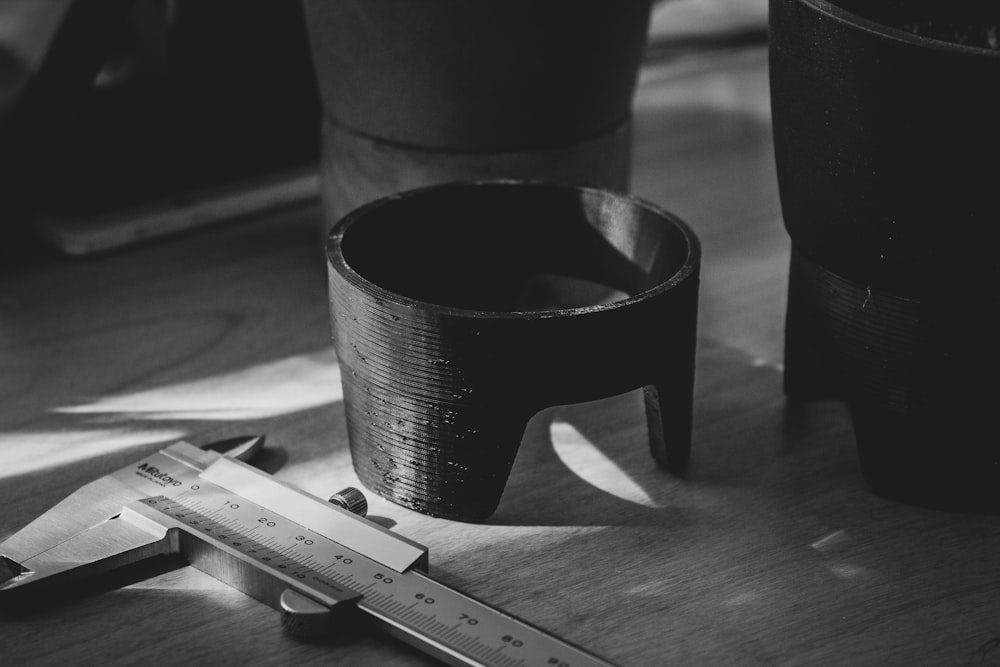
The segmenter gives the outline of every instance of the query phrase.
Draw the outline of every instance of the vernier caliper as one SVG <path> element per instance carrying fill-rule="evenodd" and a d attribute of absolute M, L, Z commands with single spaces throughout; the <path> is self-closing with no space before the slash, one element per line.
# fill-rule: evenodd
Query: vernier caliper
<path fill-rule="evenodd" d="M 448 664 L 557 667 L 608 666 L 606 661 L 428 577 L 428 549 L 363 517 L 368 507 L 362 493 L 350 487 L 327 501 L 306 493 L 244 463 L 263 446 L 263 436 L 216 443 L 205 450 L 181 441 L 82 487 L 0 545 L 0 608 L 25 588 L 42 590 L 48 585 L 61 586 L 161 554 L 180 554 L 193 566 L 279 610 L 284 628 L 293 635 L 321 637 L 336 632 L 336 625 L 360 611 L 386 631 Z"/>

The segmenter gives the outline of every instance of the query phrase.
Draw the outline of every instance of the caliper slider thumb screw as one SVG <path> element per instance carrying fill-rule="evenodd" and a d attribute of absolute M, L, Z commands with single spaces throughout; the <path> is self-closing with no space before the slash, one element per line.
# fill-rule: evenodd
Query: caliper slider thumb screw
<path fill-rule="evenodd" d="M 342 490 L 330 497 L 328 501 L 361 517 L 365 517 L 367 513 L 368 507 L 367 501 L 365 496 L 361 491 L 354 487 L 346 487 Z"/>

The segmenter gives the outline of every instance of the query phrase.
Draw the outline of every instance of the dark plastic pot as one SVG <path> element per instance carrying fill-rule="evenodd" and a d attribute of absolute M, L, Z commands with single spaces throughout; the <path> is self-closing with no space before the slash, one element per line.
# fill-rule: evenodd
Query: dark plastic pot
<path fill-rule="evenodd" d="M 992 297 L 1000 281 L 1000 263 L 995 260 L 995 244 L 1000 235 L 1000 52 L 927 39 L 859 17 L 823 0 L 771 0 L 771 85 L 776 148 L 784 220 L 798 251 L 849 279 L 904 294 L 971 301 Z"/>
<path fill-rule="evenodd" d="M 646 39 L 652 1 L 492 0 L 306 0 L 305 7 L 322 101 L 329 119 L 358 133 L 410 146 L 469 152 L 515 152 L 570 145 L 608 132 L 626 122 Z"/>
<path fill-rule="evenodd" d="M 1000 51 L 933 39 L 905 31 L 914 3 L 853 3 L 864 16 L 843 9 L 849 4 L 814 0 L 771 0 L 771 82 L 774 137 L 783 216 L 793 247 L 786 334 L 785 389 L 790 399 L 844 398 L 850 406 L 864 475 L 875 491 L 890 498 L 938 508 L 972 512 L 1000 512 L 1000 443 L 992 434 L 991 406 L 1000 401 L 1000 356 L 995 350 L 1000 328 L 994 323 L 1000 267 L 995 257 L 1000 223 Z"/>
<path fill-rule="evenodd" d="M 649 25 L 651 0 L 573 2 L 569 0 L 478 0 L 470 3 L 464 0 L 305 0 L 305 11 L 324 114 L 322 188 L 326 229 L 358 206 L 401 191 L 450 182 L 513 178 L 627 191 L 631 164 L 631 105 Z"/>

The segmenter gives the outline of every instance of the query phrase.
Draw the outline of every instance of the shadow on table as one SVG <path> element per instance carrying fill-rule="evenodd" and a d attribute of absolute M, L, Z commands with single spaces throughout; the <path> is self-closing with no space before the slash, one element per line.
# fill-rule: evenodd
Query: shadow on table
<path fill-rule="evenodd" d="M 686 525 L 734 504 L 788 497 L 791 503 L 798 488 L 806 486 L 814 490 L 845 484 L 851 489 L 860 489 L 851 433 L 844 410 L 838 404 L 821 404 L 789 409 L 781 390 L 781 372 L 778 368 L 759 364 L 742 353 L 717 344 L 702 342 L 699 353 L 695 401 L 695 421 L 691 466 L 684 476 L 675 476 L 660 468 L 649 455 L 641 395 L 636 392 L 594 402 L 545 410 L 530 422 L 498 511 L 491 519 L 490 524 L 584 526 L 619 525 Z"/>

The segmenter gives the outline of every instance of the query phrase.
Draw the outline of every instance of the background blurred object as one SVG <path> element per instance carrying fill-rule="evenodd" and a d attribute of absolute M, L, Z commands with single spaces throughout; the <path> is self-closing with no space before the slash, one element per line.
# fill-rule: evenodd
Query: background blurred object
<path fill-rule="evenodd" d="M 768 14 L 767 0 L 658 0 L 654 6 L 646 55 L 647 61 L 683 53 L 737 47 L 766 41 Z"/>
<path fill-rule="evenodd" d="M 45 174 L 54 162 L 65 139 L 71 131 L 71 122 L 91 88 L 96 73 L 109 54 L 110 36 L 120 29 L 129 1 L 112 0 L 106 3 L 73 3 L 65 6 L 53 4 L 50 12 L 31 11 L 16 3 L 6 8 L 16 19 L 11 23 L 18 32 L 7 35 L 12 41 L 9 52 L 14 63 L 21 63 L 11 68 L 11 79 L 2 85 L 10 92 L 0 128 L 0 231 L 7 238 L 23 235 L 33 214 Z"/>
<path fill-rule="evenodd" d="M 37 71 L 54 34 L 71 0 L 49 0 L 45 2 L 34 0 L 0 0 L 0 124 L 20 94 L 31 73 Z"/>
<path fill-rule="evenodd" d="M 198 206 L 229 192 L 242 193 L 247 183 L 264 185 L 277 174 L 313 168 L 318 149 L 318 106 L 299 4 L 236 1 L 137 0 L 133 2 L 99 3 L 83 0 L 70 4 L 37 70 L 7 113 L 0 159 L 7 177 L 0 184 L 5 205 L 14 193 L 27 200 L 17 211 L 4 206 L 5 229 L 35 217 L 45 233 L 66 251 L 82 253 L 128 242 L 190 222 L 203 223 Z M 120 238 L 103 239 L 96 248 L 85 245 L 86 236 L 121 219 L 129 222 Z M 225 217 L 226 210 L 216 210 L 215 217 Z M 25 162 L 39 163 L 26 171 Z"/>
<path fill-rule="evenodd" d="M 47 0 L 0 0 L 0 239 L 28 230 L 29 222 L 66 252 L 84 254 L 121 246 L 279 206 L 313 201 L 318 194 L 319 108 L 299 3 L 171 0 Z M 766 0 L 662 0 L 654 4 L 645 59 L 661 60 L 705 50 L 723 49 L 766 39 Z M 571 161 L 592 169 L 565 174 L 569 181 L 614 183 L 626 188 L 628 128 L 622 125 L 617 131 L 571 147 L 549 147 L 543 156 L 518 153 L 495 154 L 486 167 L 458 153 L 449 161 L 437 156 L 437 181 L 479 171 L 487 176 L 524 172 L 526 154 L 542 176 Z M 369 137 L 346 133 L 335 138 L 351 155 L 374 154 L 374 163 L 350 164 L 342 180 L 341 210 L 378 194 L 365 191 L 366 183 L 396 179 L 395 189 L 412 185 L 399 174 L 410 174 L 429 157 L 422 151 L 401 152 L 391 144 L 373 147 Z M 578 29 L 573 8 L 569 8 L 553 36 Z M 374 165 L 387 171 L 373 178 L 364 172 Z M 22 95 L 31 74 L 35 92 Z M 566 150 L 581 152 L 570 160 Z"/>
<path fill-rule="evenodd" d="M 305 9 L 324 115 L 322 190 L 327 228 L 361 204 L 401 191 L 450 181 L 501 178 L 531 179 L 626 190 L 629 182 L 631 104 L 648 30 L 651 0 L 623 3 L 611 0 L 589 2 L 510 0 L 476 3 L 454 0 L 414 3 L 408 0 L 305 0 Z"/>

